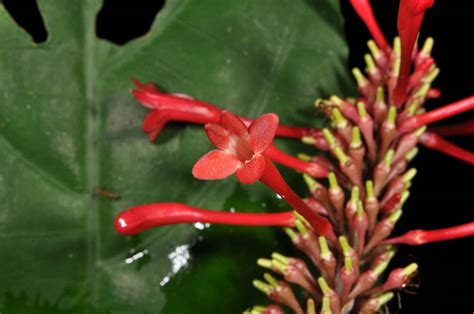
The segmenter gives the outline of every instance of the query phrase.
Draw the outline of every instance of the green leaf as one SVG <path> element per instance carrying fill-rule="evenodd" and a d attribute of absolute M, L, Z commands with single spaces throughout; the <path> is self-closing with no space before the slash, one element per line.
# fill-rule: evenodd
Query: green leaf
<path fill-rule="evenodd" d="M 172 124 L 166 127 L 154 145 L 149 144 L 141 129 L 141 123 L 147 111 L 130 96 L 131 76 L 143 81 L 152 81 L 165 91 L 186 93 L 252 118 L 269 111 L 277 112 L 285 124 L 321 125 L 312 105 L 315 98 L 353 90 L 346 66 L 347 49 L 342 36 L 342 21 L 337 0 L 228 1 L 168 0 L 147 35 L 120 47 L 95 37 L 94 23 L 101 1 L 54 1 L 38 0 L 38 4 L 49 33 L 48 42 L 38 45 L 33 44 L 28 34 L 19 28 L 0 4 L 0 244 L 0 311 L 9 313 L 236 313 L 256 303 L 266 302 L 264 296 L 251 287 L 251 279 L 262 275 L 254 260 L 277 249 L 286 250 L 288 242 L 278 229 L 211 226 L 202 231 L 193 226 L 181 225 L 156 229 L 135 237 L 120 236 L 114 231 L 113 220 L 116 214 L 132 205 L 163 201 L 177 201 L 218 210 L 255 211 L 281 210 L 285 206 L 261 185 L 241 186 L 233 179 L 211 182 L 193 180 L 190 171 L 195 160 L 210 149 L 201 127 Z M 121 200 L 108 199 L 97 188 L 117 193 Z M 301 180 L 292 173 L 291 183 L 301 184 Z"/>

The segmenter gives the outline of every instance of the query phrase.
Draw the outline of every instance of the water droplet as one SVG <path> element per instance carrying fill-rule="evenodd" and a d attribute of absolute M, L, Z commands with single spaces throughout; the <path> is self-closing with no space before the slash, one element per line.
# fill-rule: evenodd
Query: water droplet
<path fill-rule="evenodd" d="M 141 259 L 146 255 L 148 254 L 148 250 L 146 249 L 143 250 L 134 254 L 130 257 L 126 258 L 125 261 L 126 264 L 130 264 L 135 262 Z M 133 251 L 135 250 L 131 250 L 131 253 L 135 252 Z"/>
<path fill-rule="evenodd" d="M 160 286 L 166 285 L 175 274 L 188 265 L 191 258 L 189 251 L 190 245 L 186 244 L 185 245 L 177 246 L 168 256 L 172 266 L 170 271 L 164 277 L 160 282 Z"/>

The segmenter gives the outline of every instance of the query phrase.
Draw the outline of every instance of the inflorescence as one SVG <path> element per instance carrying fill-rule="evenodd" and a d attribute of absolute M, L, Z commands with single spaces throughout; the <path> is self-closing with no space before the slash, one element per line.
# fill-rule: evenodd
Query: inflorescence
<path fill-rule="evenodd" d="M 365 75 L 358 67 L 352 70 L 360 94 L 358 98 L 340 98 L 336 96 L 316 100 L 315 106 L 325 114 L 330 122 L 329 128 L 319 129 L 280 125 L 277 114 L 269 113 L 252 120 L 183 95 L 162 93 L 150 83 L 142 84 L 134 79 L 137 89 L 132 91 L 137 100 L 151 110 L 144 121 L 143 127 L 153 142 L 166 123 L 174 121 L 202 124 L 210 141 L 217 148 L 198 159 L 192 171 L 194 178 L 206 180 L 224 179 L 234 174 L 241 183 L 250 184 L 260 181 L 290 205 L 294 211 L 275 213 L 232 213 L 196 208 L 181 203 L 158 203 L 133 207 L 119 214 L 115 220 L 116 231 L 126 235 L 133 235 L 157 226 L 194 222 L 223 224 L 283 227 L 295 247 L 307 256 L 307 261 L 273 252 L 270 258 L 260 258 L 256 264 L 269 271 L 263 275 L 264 280 L 254 280 L 253 285 L 268 296 L 274 304 L 254 307 L 245 313 L 272 314 L 285 313 L 284 307 L 296 313 L 375 313 L 394 296 L 393 291 L 407 285 L 419 267 L 414 263 L 394 270 L 383 276 L 399 244 L 416 245 L 474 235 L 474 222 L 432 231 L 414 230 L 397 237 L 390 236 L 402 214 L 416 170 L 408 165 L 416 155 L 418 143 L 474 165 L 474 154 L 450 143 L 441 136 L 474 134 L 474 120 L 456 125 L 428 129 L 429 124 L 474 108 L 474 96 L 453 103 L 427 112 L 424 107 L 426 100 L 440 96 L 440 91 L 430 86 L 440 72 L 431 56 L 434 39 L 428 38 L 421 49 L 417 49 L 416 41 L 425 10 L 432 6 L 433 1 L 400 0 L 398 23 L 399 36 L 389 45 L 377 23 L 368 0 L 351 0 L 351 4 L 365 23 L 374 39 L 368 42 L 369 53 L 365 55 Z M 297 158 L 278 149 L 273 142 L 275 136 L 297 139 L 327 153 L 327 157 L 302 155 Z M 310 195 L 302 200 L 282 177 L 274 163 L 302 172 Z M 302 300 L 292 290 L 297 285 L 304 291 Z M 311 262 L 319 272 L 314 273 L 306 262 Z M 270 272 L 277 274 L 282 279 L 277 279 Z"/>

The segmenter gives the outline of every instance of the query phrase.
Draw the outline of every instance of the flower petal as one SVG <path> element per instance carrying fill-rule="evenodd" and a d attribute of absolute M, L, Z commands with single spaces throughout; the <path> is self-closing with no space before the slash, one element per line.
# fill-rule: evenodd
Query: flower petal
<path fill-rule="evenodd" d="M 220 120 L 221 125 L 225 128 L 232 134 L 236 135 L 240 137 L 244 137 L 248 135 L 248 130 L 243 121 L 231 112 L 229 111 L 222 111 L 221 116 L 221 122 Z"/>
<path fill-rule="evenodd" d="M 235 173 L 242 163 L 232 154 L 228 154 L 220 150 L 213 150 L 200 158 L 193 167 L 192 172 L 193 176 L 198 179 L 208 180 L 212 180 L 225 178 Z"/>
<path fill-rule="evenodd" d="M 167 121 L 162 114 L 162 113 L 157 110 L 153 110 L 148 113 L 143 122 L 143 131 L 148 133 L 156 130 L 157 129 L 161 129 Z"/>
<path fill-rule="evenodd" d="M 275 136 L 278 126 L 279 118 L 276 114 L 272 113 L 268 113 L 261 116 L 254 121 L 252 123 L 249 128 L 250 138 L 250 143 L 255 153 L 260 153 L 265 151 L 271 144 Z"/>
<path fill-rule="evenodd" d="M 150 82 L 143 84 L 136 79 L 134 78 L 132 78 L 132 80 L 134 84 L 140 90 L 142 90 L 148 92 L 158 92 L 158 91 L 154 85 L 154 84 Z"/>
<path fill-rule="evenodd" d="M 230 143 L 229 132 L 223 126 L 215 124 L 206 124 L 204 127 L 206 133 L 211 143 L 217 147 L 218 148 L 224 150 L 228 148 Z"/>
<path fill-rule="evenodd" d="M 237 171 L 236 175 L 239 181 L 245 184 L 250 184 L 255 182 L 260 179 L 262 175 L 265 168 L 266 162 L 265 157 L 260 154 L 256 154 L 251 160 L 243 164 L 243 166 Z"/>

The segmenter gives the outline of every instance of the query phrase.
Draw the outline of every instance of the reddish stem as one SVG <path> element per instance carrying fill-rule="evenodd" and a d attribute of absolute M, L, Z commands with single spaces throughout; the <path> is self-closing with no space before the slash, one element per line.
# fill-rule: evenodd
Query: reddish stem
<path fill-rule="evenodd" d="M 315 212 L 291 189 L 282 177 L 280 173 L 271 161 L 271 160 L 267 158 L 266 166 L 260 181 L 266 185 L 276 193 L 283 198 L 299 213 L 306 218 L 318 235 L 326 236 L 330 240 L 336 243 L 337 240 L 330 222 L 325 218 Z"/>
<path fill-rule="evenodd" d="M 474 165 L 474 153 L 461 148 L 455 145 L 444 139 L 438 135 L 432 132 L 426 132 L 422 134 L 419 140 L 422 145 L 431 149 L 439 151 L 445 154 L 468 163 Z"/>
<path fill-rule="evenodd" d="M 400 134 L 412 131 L 420 127 L 437 121 L 442 120 L 455 115 L 469 110 L 474 109 L 474 95 L 466 98 L 431 111 L 425 113 L 410 117 L 402 121 L 399 126 L 398 130 L 399 134 Z"/>
<path fill-rule="evenodd" d="M 156 203 L 137 206 L 128 209 L 120 213 L 115 220 L 115 228 L 117 232 L 127 235 L 131 235 L 139 233 L 151 228 L 159 226 L 183 223 L 196 223 L 194 222 L 234 225 L 259 226 L 279 226 L 294 227 L 295 216 L 292 212 L 272 213 L 237 213 L 216 211 L 196 208 L 180 203 Z"/>
<path fill-rule="evenodd" d="M 287 154 L 280 150 L 274 145 L 272 145 L 265 151 L 265 155 L 277 163 L 310 175 L 317 178 L 323 177 L 327 177 L 328 173 L 328 169 L 321 165 L 317 164 L 313 162 L 306 162 Z"/>
<path fill-rule="evenodd" d="M 453 227 L 428 231 L 424 230 L 413 230 L 408 232 L 401 236 L 389 239 L 383 242 L 386 244 L 400 244 L 415 245 L 419 245 L 427 243 L 443 241 L 465 237 L 472 236 L 474 235 L 474 222 L 470 222 L 465 224 Z"/>
<path fill-rule="evenodd" d="M 353 7 L 368 29 L 377 44 L 383 51 L 389 51 L 389 46 L 374 16 L 372 8 L 370 2 L 367 0 L 350 0 L 350 2 Z"/>
<path fill-rule="evenodd" d="M 470 119 L 470 120 L 460 123 L 452 125 L 441 126 L 435 127 L 429 128 L 434 131 L 438 134 L 442 136 L 453 136 L 470 135 L 474 135 L 474 119 Z"/>

